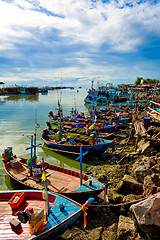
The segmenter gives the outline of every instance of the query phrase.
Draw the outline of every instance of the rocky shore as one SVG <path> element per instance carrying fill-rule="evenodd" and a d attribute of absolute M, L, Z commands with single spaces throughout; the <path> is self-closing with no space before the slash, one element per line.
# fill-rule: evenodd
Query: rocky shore
<path fill-rule="evenodd" d="M 127 128 L 111 136 L 111 137 L 115 139 L 116 149 L 114 153 L 108 150 L 101 158 L 93 159 L 91 165 L 87 170 L 87 174 L 91 175 L 104 183 L 111 181 L 112 184 L 107 188 L 107 195 L 104 193 L 97 197 L 87 211 L 87 227 L 83 228 L 83 216 L 60 238 L 63 240 L 72 240 L 70 239 L 81 240 L 85 239 L 94 240 L 129 240 L 134 239 L 138 240 L 155 239 L 159 239 L 160 233 L 160 165 L 159 167 L 160 159 L 160 144 L 159 140 L 153 141 L 152 137 L 160 131 L 152 125 L 147 131 L 146 137 L 139 136 L 137 140 L 136 133 L 136 126 L 133 130 L 131 124 Z"/>

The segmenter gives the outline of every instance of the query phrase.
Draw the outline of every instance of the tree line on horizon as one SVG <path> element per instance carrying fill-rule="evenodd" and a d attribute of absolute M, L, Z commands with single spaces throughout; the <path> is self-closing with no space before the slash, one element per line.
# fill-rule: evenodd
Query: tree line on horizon
<path fill-rule="evenodd" d="M 158 79 L 154 79 L 146 78 L 148 79 L 143 79 L 143 77 L 137 77 L 137 80 L 135 82 L 136 85 L 140 85 L 141 84 L 141 80 L 143 80 L 143 83 L 157 83 L 155 82 L 159 83 L 159 80 Z"/>

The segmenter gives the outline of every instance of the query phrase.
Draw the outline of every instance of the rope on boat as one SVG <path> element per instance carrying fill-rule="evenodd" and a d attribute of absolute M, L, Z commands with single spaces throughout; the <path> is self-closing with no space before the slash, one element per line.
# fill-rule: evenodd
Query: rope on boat
<path fill-rule="evenodd" d="M 100 207 L 121 207 L 127 205 L 136 203 L 144 200 L 148 198 L 149 197 L 146 197 L 132 201 L 124 203 L 114 204 L 108 204 L 104 205 L 106 204 L 102 205 L 95 205 L 91 204 L 90 206 L 97 207 L 95 206 Z"/>

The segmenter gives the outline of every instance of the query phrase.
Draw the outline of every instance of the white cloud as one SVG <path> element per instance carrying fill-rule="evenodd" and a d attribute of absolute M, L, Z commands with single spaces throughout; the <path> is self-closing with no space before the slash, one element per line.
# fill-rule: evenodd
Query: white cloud
<path fill-rule="evenodd" d="M 33 4 L 25 0 L 14 0 L 14 5 L 17 6 L 21 7 L 23 9 L 32 9 L 33 8 Z"/>
<path fill-rule="evenodd" d="M 153 31 L 159 34 L 160 16 L 159 18 L 160 5 L 150 5 L 149 2 L 142 4 L 137 4 L 138 1 L 121 1 L 117 2 L 113 1 L 107 4 L 103 4 L 99 1 L 95 5 L 89 1 L 83 0 L 79 1 L 71 0 L 61 0 L 63 1 L 55 0 L 38 0 L 36 6 L 31 2 L 20 0 L 15 0 L 13 4 L 2 2 L 0 4 L 0 33 L 1 39 L 5 39 L 5 42 L 1 42 L 2 45 L 10 43 L 20 39 L 36 39 L 37 37 L 33 30 L 37 29 L 40 38 L 42 33 L 47 32 L 55 28 L 59 31 L 60 35 L 66 38 L 65 44 L 69 44 L 68 39 L 70 39 L 70 43 L 86 43 L 92 46 L 97 47 L 104 43 L 109 44 L 111 49 L 118 51 L 129 51 L 134 50 L 136 46 L 143 42 L 143 34 L 141 34 L 141 30 L 146 32 Z M 38 11 L 40 7 L 45 9 L 51 13 L 53 13 L 53 15 Z M 131 3 L 135 6 L 133 8 L 129 7 L 124 4 Z M 57 14 L 61 16 L 56 16 Z"/>
<path fill-rule="evenodd" d="M 49 79 L 62 77 L 69 79 L 70 77 L 85 80 L 83 79 L 99 76 L 109 78 L 116 78 L 114 71 L 124 78 L 127 74 L 127 67 L 122 69 L 123 60 L 121 65 L 115 66 L 113 53 L 117 55 L 117 62 L 121 61 L 118 54 L 135 54 L 141 48 L 148 44 L 150 35 L 160 37 L 160 3 L 152 4 L 152 1 L 126 0 L 111 0 L 104 3 L 99 0 L 93 2 L 89 0 L 60 0 L 33 0 L 15 0 L 10 3 L 7 1 L 0 1 L 0 56 L 8 58 L 16 62 L 14 66 L 10 68 L 11 74 L 4 80 L 14 79 L 28 81 L 32 79 Z M 25 67 L 18 64 L 24 61 L 28 65 Z M 2 69 L 2 75 L 6 71 Z M 121 71 L 126 73 L 121 75 Z M 58 67 L 54 66 L 58 63 Z M 35 69 L 38 65 L 38 70 Z"/>

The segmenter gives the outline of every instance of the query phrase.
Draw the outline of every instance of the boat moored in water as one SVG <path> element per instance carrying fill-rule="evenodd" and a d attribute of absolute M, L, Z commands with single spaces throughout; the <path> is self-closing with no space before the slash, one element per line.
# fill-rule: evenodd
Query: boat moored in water
<path fill-rule="evenodd" d="M 81 174 L 81 172 L 75 171 L 69 169 L 56 166 L 44 162 L 44 167 L 46 175 L 47 187 L 50 192 L 56 192 L 71 198 L 79 202 L 83 203 L 90 197 L 95 197 L 101 193 L 102 191 L 106 190 L 105 185 L 100 182 L 96 179 L 86 174 Z M 42 179 L 42 162 L 35 164 L 34 167 L 30 167 L 34 163 L 28 161 L 28 159 L 22 158 L 17 157 L 12 154 L 13 153 L 9 154 L 10 148 L 8 148 L 3 152 L 4 163 L 4 167 L 7 174 L 14 180 L 19 183 L 23 186 L 34 189 L 44 190 L 44 185 Z"/>

